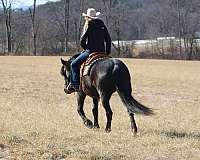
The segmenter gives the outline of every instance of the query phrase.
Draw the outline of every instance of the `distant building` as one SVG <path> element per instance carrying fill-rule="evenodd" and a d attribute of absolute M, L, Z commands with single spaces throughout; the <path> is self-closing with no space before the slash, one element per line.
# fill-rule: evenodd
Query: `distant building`
<path fill-rule="evenodd" d="M 200 39 L 200 32 L 195 32 L 195 37 L 194 35 L 195 39 Z"/>
<path fill-rule="evenodd" d="M 135 44 L 134 43 L 133 39 L 132 41 L 119 41 L 119 45 L 122 46 L 131 45 Z M 113 44 L 117 46 L 118 45 L 118 41 L 112 41 Z"/>
<path fill-rule="evenodd" d="M 174 37 L 157 37 L 158 42 L 160 40 L 174 40 L 176 38 Z"/>

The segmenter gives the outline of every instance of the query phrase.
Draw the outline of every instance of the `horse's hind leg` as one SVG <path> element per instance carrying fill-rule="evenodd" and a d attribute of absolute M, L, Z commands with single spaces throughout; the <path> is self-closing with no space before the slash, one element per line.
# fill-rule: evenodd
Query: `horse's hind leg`
<path fill-rule="evenodd" d="M 93 124 L 92 121 L 89 120 L 85 115 L 83 108 L 84 102 L 86 95 L 84 93 L 80 92 L 78 92 L 77 97 L 78 106 L 77 110 L 84 123 L 85 126 L 89 128 L 93 128 Z"/>
<path fill-rule="evenodd" d="M 98 99 L 93 98 L 93 109 L 92 110 L 94 118 L 94 128 L 101 128 L 99 127 L 98 118 Z"/>
<path fill-rule="evenodd" d="M 134 118 L 134 114 L 129 112 L 128 110 L 128 113 L 130 118 L 131 124 L 131 129 L 134 134 L 138 133 L 137 132 L 137 126 Z"/>
<path fill-rule="evenodd" d="M 106 132 L 110 132 L 111 130 L 111 125 L 112 117 L 113 113 L 110 107 L 110 105 L 109 101 L 112 94 L 113 93 L 104 93 L 106 94 L 102 94 L 101 98 L 103 106 L 106 112 L 107 122 L 105 130 Z"/>

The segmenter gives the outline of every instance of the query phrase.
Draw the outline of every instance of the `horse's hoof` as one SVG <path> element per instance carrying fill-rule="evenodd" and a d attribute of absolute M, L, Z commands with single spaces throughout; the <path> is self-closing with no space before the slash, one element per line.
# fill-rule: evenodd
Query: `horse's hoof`
<path fill-rule="evenodd" d="M 132 134 L 135 138 L 137 135 L 137 131 L 132 130 Z"/>
<path fill-rule="evenodd" d="M 100 129 L 99 125 L 95 125 L 94 124 L 93 129 L 97 130 Z"/>
<path fill-rule="evenodd" d="M 106 134 L 107 133 L 110 133 L 111 131 L 111 129 L 109 128 L 107 129 L 105 129 Z"/>
<path fill-rule="evenodd" d="M 93 125 L 92 120 L 91 122 L 88 118 L 85 122 L 84 120 L 84 124 L 87 128 L 92 129 L 93 127 Z"/>

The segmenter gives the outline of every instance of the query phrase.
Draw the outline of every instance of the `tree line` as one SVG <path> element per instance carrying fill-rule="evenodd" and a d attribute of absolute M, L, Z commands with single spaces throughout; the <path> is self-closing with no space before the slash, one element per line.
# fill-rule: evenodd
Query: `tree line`
<path fill-rule="evenodd" d="M 132 48 L 128 46 L 121 46 L 120 41 L 125 41 L 147 39 L 155 39 L 158 37 L 176 37 L 176 45 L 173 46 L 176 53 L 172 58 L 189 59 L 200 59 L 200 47 L 197 39 L 200 32 L 200 1 L 198 0 L 144 0 L 63 0 L 56 2 L 49 2 L 43 5 L 36 6 L 38 0 L 33 0 L 33 4 L 30 8 L 22 9 L 17 9 L 13 8 L 13 1 L 9 0 L 1 0 L 0 17 L 0 55 L 63 55 L 72 54 L 81 50 L 79 42 L 82 30 L 84 20 L 81 16 L 82 12 L 86 12 L 87 8 L 91 7 L 95 8 L 102 13 L 101 17 L 107 26 L 113 40 L 118 42 L 112 45 L 115 56 L 128 57 L 134 54 Z M 155 50 L 148 50 L 142 54 L 149 55 L 156 54 L 160 51 L 153 49 Z"/>

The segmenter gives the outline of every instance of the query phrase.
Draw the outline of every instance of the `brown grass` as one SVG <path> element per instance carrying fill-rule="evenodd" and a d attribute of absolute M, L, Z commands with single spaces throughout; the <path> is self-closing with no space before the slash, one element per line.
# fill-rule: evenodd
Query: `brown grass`
<path fill-rule="evenodd" d="M 83 124 L 76 111 L 75 95 L 65 95 L 63 91 L 63 80 L 59 73 L 61 65 L 60 62 L 60 57 L 0 57 L 0 153 L 0 159 L 34 160 L 53 159 L 80 160 L 78 159 L 95 160 L 128 159 L 133 160 L 181 160 L 185 159 L 200 160 L 200 76 L 199 72 L 200 62 L 173 61 L 141 60 L 123 59 L 130 69 L 132 77 L 132 85 L 135 98 L 144 104 L 154 109 L 157 114 L 151 117 L 136 116 L 136 120 L 138 125 L 138 137 L 133 137 L 130 131 L 130 124 L 128 115 L 117 94 L 114 94 L 111 100 L 113 112 L 113 123 L 112 132 L 108 134 L 104 132 L 105 122 L 105 113 L 102 106 L 99 107 L 99 117 L 101 129 L 98 131 L 87 129 Z M 86 98 L 85 110 L 89 118 L 92 119 L 91 104 L 91 98 Z"/>

